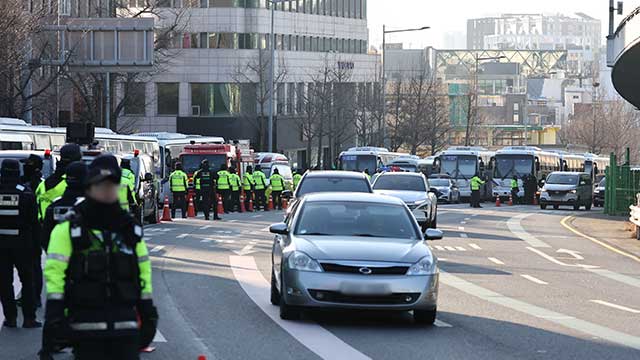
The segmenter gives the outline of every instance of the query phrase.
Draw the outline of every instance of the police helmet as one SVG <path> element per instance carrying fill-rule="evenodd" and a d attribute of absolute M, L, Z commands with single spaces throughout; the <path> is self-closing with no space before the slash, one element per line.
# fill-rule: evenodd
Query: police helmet
<path fill-rule="evenodd" d="M 76 189 L 84 189 L 86 184 L 86 180 L 88 175 L 88 168 L 82 161 L 77 161 L 70 164 L 66 169 L 66 181 L 69 188 Z"/>

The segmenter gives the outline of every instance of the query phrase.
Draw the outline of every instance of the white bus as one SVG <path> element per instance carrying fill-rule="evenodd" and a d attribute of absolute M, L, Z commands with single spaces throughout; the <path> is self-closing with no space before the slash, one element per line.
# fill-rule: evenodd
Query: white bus
<path fill-rule="evenodd" d="M 594 179 L 594 183 L 599 182 L 604 175 L 607 167 L 610 166 L 610 158 L 597 155 L 589 153 L 584 154 L 585 161 L 584 172 L 591 174 L 592 178 Z"/>
<path fill-rule="evenodd" d="M 394 153 L 385 148 L 369 147 L 354 147 L 342 152 L 339 157 L 339 167 L 341 170 L 362 172 L 368 170 L 370 175 L 372 175 L 380 169 L 386 169 L 393 160 L 399 157 L 410 155 L 405 153 Z"/>
<path fill-rule="evenodd" d="M 537 185 L 552 172 L 560 170 L 561 158 L 560 154 L 552 152 L 544 151 L 537 147 L 525 146 L 514 146 L 512 147 L 507 147 L 497 151 L 491 165 L 493 169 L 493 197 L 499 196 L 506 199 L 511 193 L 511 181 L 514 176 L 517 177 L 519 186 L 519 197 L 524 197 L 524 187 L 523 178 L 534 175 Z"/>
<path fill-rule="evenodd" d="M 397 167 L 401 170 L 405 172 L 421 172 L 419 167 L 421 159 L 419 156 L 413 155 L 404 155 L 398 157 L 392 161 L 389 165 L 391 167 Z"/>
<path fill-rule="evenodd" d="M 488 180 L 486 184 L 481 190 L 481 199 L 486 200 L 491 198 L 492 194 L 492 183 L 491 160 L 496 153 L 481 147 L 452 147 L 436 155 L 435 161 L 435 174 L 449 175 L 457 184 L 460 191 L 460 196 L 464 198 L 471 198 L 471 189 L 470 180 L 476 173 Z"/>
<path fill-rule="evenodd" d="M 10 118 L 0 118 L 0 150 L 36 150 L 40 151 L 49 150 L 55 151 L 65 144 L 66 135 L 66 131 L 63 129 L 52 128 L 48 126 L 31 125 L 20 119 Z"/>

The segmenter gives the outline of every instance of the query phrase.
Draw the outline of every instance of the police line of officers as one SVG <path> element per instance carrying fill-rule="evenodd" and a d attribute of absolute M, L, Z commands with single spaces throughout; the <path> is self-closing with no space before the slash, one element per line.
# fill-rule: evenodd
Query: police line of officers
<path fill-rule="evenodd" d="M 200 167 L 193 175 L 193 184 L 195 192 L 195 199 L 194 204 L 196 212 L 203 211 L 206 220 L 210 220 L 210 211 L 213 206 L 214 220 L 220 220 L 218 212 L 217 199 L 221 199 L 224 213 L 240 211 L 241 191 L 244 192 L 244 207 L 249 212 L 251 200 L 254 205 L 254 209 L 268 211 L 266 196 L 266 190 L 270 186 L 273 205 L 275 209 L 282 210 L 282 194 L 285 189 L 285 180 L 280 174 L 278 169 L 274 168 L 267 185 L 267 178 L 259 165 L 254 169 L 249 165 L 241 178 L 236 172 L 236 168 L 232 166 L 228 168 L 226 164 L 221 165 L 217 172 L 211 171 L 209 162 L 205 159 L 201 163 Z M 187 197 L 189 186 L 188 176 L 183 169 L 182 164 L 178 162 L 175 166 L 175 170 L 169 176 L 170 187 L 173 197 L 173 205 L 171 209 L 172 217 L 176 217 L 176 210 L 180 208 L 182 217 L 186 219 L 187 209 Z M 293 176 L 293 184 L 295 189 L 303 176 L 297 171 Z"/>
<path fill-rule="evenodd" d="M 83 163 L 80 147 L 74 144 L 67 144 L 61 148 L 56 171 L 44 181 L 41 177 L 42 159 L 34 154 L 23 165 L 24 176 L 20 177 L 20 165 L 17 160 L 5 159 L 0 168 L 0 294 L 5 318 L 3 327 L 17 328 L 17 307 L 13 286 L 13 268 L 17 268 L 22 287 L 20 300 L 23 316 L 22 328 L 35 328 L 43 326 L 36 319 L 36 309 L 39 305 L 43 285 L 42 280 L 41 255 L 43 250 L 48 254 L 44 270 L 47 298 L 40 359 L 52 359 L 52 354 L 65 347 L 72 346 L 76 359 L 139 359 L 139 351 L 151 343 L 157 327 L 158 315 L 152 299 L 151 265 L 140 223 L 130 213 L 137 205 L 134 193 L 136 180 L 126 161 L 121 166 L 113 155 L 100 155 L 88 166 Z"/>

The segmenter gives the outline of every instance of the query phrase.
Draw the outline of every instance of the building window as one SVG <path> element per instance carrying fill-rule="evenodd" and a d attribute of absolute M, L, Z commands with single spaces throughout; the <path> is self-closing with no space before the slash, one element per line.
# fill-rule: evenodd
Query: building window
<path fill-rule="evenodd" d="M 238 113 L 240 108 L 240 92 L 238 84 L 214 83 L 191 83 L 191 106 L 193 116 L 228 116 Z"/>
<path fill-rule="evenodd" d="M 69 0 L 59 0 L 59 14 L 63 16 L 70 16 L 71 14 L 71 1 Z"/>
<path fill-rule="evenodd" d="M 285 107 L 285 88 L 284 84 L 280 84 L 277 88 L 276 100 L 277 102 L 277 114 L 283 114 Z"/>
<path fill-rule="evenodd" d="M 125 115 L 144 115 L 145 113 L 146 98 L 145 95 L 145 83 L 139 82 L 129 82 L 125 84 L 125 98 L 124 109 Z"/>
<path fill-rule="evenodd" d="M 238 34 L 234 33 L 208 33 L 209 42 L 209 48 L 234 49 L 238 49 Z"/>
<path fill-rule="evenodd" d="M 297 85 L 296 98 L 296 111 L 298 114 L 302 114 L 304 112 L 303 109 L 305 103 L 304 92 L 304 83 L 298 83 Z"/>
<path fill-rule="evenodd" d="M 179 107 L 179 83 L 157 83 L 157 101 L 158 115 L 177 115 Z"/>
<path fill-rule="evenodd" d="M 292 114 L 294 113 L 295 91 L 296 93 L 295 87 L 295 83 L 290 83 L 288 84 L 287 85 L 287 99 L 286 110 L 287 114 Z"/>

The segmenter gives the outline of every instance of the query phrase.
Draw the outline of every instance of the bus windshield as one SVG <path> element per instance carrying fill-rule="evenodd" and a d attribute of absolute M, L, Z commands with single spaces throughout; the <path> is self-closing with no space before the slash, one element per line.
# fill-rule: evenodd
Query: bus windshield
<path fill-rule="evenodd" d="M 377 169 L 377 157 L 374 155 L 345 155 L 341 157 L 341 164 L 342 170 L 349 171 L 354 171 L 363 172 L 364 170 L 368 170 L 370 174 L 374 173 Z"/>
<path fill-rule="evenodd" d="M 533 171 L 533 156 L 529 155 L 498 155 L 496 158 L 496 164 L 495 177 L 504 179 L 506 178 L 515 176 L 522 177 L 526 175 L 531 175 Z"/>
<path fill-rule="evenodd" d="M 474 176 L 477 170 L 478 157 L 471 155 L 445 155 L 441 157 L 441 173 L 450 175 L 452 178 L 461 179 L 468 179 Z"/>
<path fill-rule="evenodd" d="M 211 155 L 199 154 L 190 154 L 181 156 L 181 160 L 184 171 L 189 174 L 193 174 L 197 170 L 199 169 L 201 164 L 202 160 L 207 159 L 209 163 L 210 170 L 215 171 L 219 170 L 221 165 L 226 163 L 226 155 L 220 154 Z"/>

